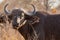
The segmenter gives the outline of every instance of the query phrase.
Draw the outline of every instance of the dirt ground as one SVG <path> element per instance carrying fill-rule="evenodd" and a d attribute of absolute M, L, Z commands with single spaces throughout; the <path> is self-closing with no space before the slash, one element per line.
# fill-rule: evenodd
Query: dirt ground
<path fill-rule="evenodd" d="M 46 11 L 46 9 L 46 7 L 40 3 L 42 3 L 42 0 L 4 0 L 0 5 L 0 13 L 4 13 L 4 5 L 7 3 L 9 3 L 9 5 L 7 9 L 10 10 L 14 9 L 15 8 L 23 8 L 28 11 L 28 10 L 31 11 L 33 9 L 30 4 L 34 4 L 36 8 L 37 11 Z M 12 28 L 11 24 L 6 25 L 2 24 L 0 24 L 0 40 L 25 40 L 23 36 L 16 30 Z M 51 11 L 47 11 L 48 12 L 51 14 L 59 14 L 60 12 L 60 10 L 56 10 L 56 13 L 52 13 Z M 44 3 L 44 0 L 43 1 Z"/>

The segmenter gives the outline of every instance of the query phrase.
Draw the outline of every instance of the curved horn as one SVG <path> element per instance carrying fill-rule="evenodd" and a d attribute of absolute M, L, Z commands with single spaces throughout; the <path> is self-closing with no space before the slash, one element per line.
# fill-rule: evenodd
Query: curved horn
<path fill-rule="evenodd" d="M 23 10 L 25 14 L 31 16 L 35 14 L 36 14 L 36 10 L 34 5 L 32 4 L 30 4 L 33 8 L 35 10 L 31 11 L 33 12 L 29 11 L 28 12 L 22 8 L 20 9 Z"/>
<path fill-rule="evenodd" d="M 6 9 L 8 5 L 7 3 L 4 7 L 4 12 L 7 14 L 11 13 Z"/>
<path fill-rule="evenodd" d="M 36 14 L 36 10 L 34 5 L 32 3 L 31 6 L 32 6 L 34 10 L 31 12 L 30 11 L 26 13 L 27 15 L 32 16 L 35 14 Z"/>
<path fill-rule="evenodd" d="M 33 8 L 34 9 L 32 13 L 34 15 L 36 12 L 35 6 L 32 4 L 31 5 Z"/>

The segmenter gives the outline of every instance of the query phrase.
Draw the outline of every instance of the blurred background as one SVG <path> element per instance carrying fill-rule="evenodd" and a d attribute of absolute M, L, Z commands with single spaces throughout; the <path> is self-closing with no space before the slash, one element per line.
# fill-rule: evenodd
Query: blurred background
<path fill-rule="evenodd" d="M 36 8 L 37 11 L 47 11 L 47 12 L 50 12 L 52 14 L 54 13 L 54 14 L 57 14 L 60 13 L 59 11 L 60 11 L 60 0 L 0 0 L 0 12 L 3 12 L 3 8 L 4 8 L 4 6 L 6 3 L 9 3 L 9 5 L 8 8 L 10 10 L 14 8 L 24 8 L 25 10 L 29 10 L 29 11 L 32 10 L 32 8 L 30 4 L 34 4 Z M 51 12 L 52 12 L 52 13 Z"/>

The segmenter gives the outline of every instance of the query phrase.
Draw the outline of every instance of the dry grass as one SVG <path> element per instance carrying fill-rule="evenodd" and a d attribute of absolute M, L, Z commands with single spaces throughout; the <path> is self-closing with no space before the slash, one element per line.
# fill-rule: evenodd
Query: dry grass
<path fill-rule="evenodd" d="M 25 40 L 23 36 L 16 30 L 12 28 L 11 24 L 4 24 L 0 23 L 0 40 Z"/>

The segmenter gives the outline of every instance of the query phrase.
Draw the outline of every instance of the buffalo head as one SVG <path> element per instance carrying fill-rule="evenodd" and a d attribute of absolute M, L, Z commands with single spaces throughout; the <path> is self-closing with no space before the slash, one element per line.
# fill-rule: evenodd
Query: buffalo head
<path fill-rule="evenodd" d="M 24 20 L 24 14 L 23 10 L 19 9 L 14 9 L 11 11 L 9 11 L 6 9 L 8 5 L 7 3 L 4 7 L 4 11 L 8 19 L 9 23 L 12 23 L 14 27 L 15 26 L 16 26 L 20 23 L 21 23 L 22 20 Z"/>
<path fill-rule="evenodd" d="M 21 8 L 16 9 L 12 9 L 12 11 L 7 10 L 7 8 L 8 4 L 7 3 L 4 7 L 4 11 L 8 18 L 9 23 L 12 22 L 12 24 L 16 26 L 17 25 L 19 24 L 21 27 L 21 24 L 25 24 L 26 20 L 25 18 L 27 18 L 27 16 L 31 16 L 35 15 L 35 11 L 36 11 L 34 6 L 35 5 L 31 4 L 34 9 L 32 12 L 28 12 L 25 10 Z"/>

